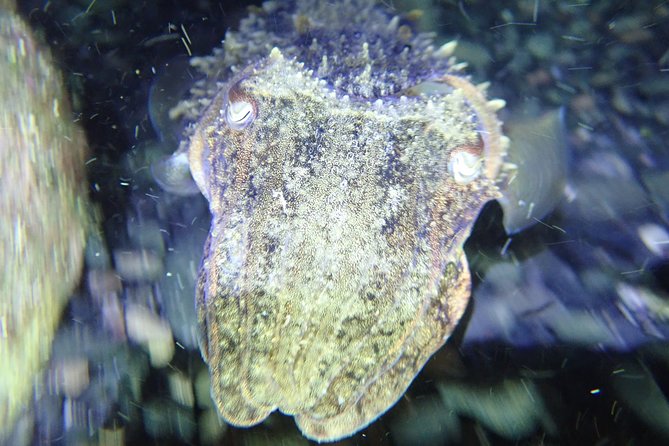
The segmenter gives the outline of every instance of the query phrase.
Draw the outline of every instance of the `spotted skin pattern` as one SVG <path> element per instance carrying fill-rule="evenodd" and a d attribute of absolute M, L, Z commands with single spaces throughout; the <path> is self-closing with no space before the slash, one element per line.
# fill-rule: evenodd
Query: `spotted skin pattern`
<path fill-rule="evenodd" d="M 186 145 L 192 176 L 210 204 L 212 223 L 201 266 L 196 293 L 202 353 L 211 371 L 213 398 L 223 419 L 236 426 L 260 424 L 275 409 L 294 417 L 305 437 L 320 441 L 333 441 L 357 433 L 393 405 L 402 395 L 430 356 L 447 341 L 469 303 L 471 281 L 463 246 L 484 203 L 499 197 L 502 157 L 500 125 L 480 89 L 453 71 L 447 48 L 433 49 L 426 35 L 413 34 L 409 25 L 368 0 L 342 1 L 335 12 L 330 3 L 303 0 L 284 11 L 273 2 L 255 11 L 234 33 L 227 34 L 225 52 L 195 62 L 209 76 L 197 86 L 190 112 L 194 119 Z M 250 46 L 256 31 L 273 17 L 292 29 L 281 34 L 265 30 L 268 47 Z M 317 40 L 331 32 L 347 33 L 352 25 L 362 30 L 354 42 L 343 47 Z M 384 57 L 383 47 L 406 57 L 405 72 Z M 349 21 L 338 17 L 354 10 L 358 13 Z M 467 160 L 463 176 L 455 171 Z M 431 83 L 439 88 L 416 90 Z"/>

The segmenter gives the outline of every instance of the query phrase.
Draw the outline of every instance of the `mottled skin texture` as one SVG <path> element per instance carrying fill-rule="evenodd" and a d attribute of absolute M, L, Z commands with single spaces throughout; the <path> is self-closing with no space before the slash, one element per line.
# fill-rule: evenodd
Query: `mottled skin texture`
<path fill-rule="evenodd" d="M 219 89 L 193 129 L 188 149 L 192 175 L 211 204 L 212 223 L 198 282 L 197 301 L 203 353 L 212 374 L 212 394 L 223 419 L 241 427 L 262 422 L 274 409 L 293 416 L 305 436 L 322 441 L 343 438 L 366 426 L 398 400 L 430 356 L 446 341 L 463 313 L 470 295 L 470 277 L 462 247 L 482 206 L 499 195 L 497 184 L 501 156 L 499 126 L 481 93 L 467 81 L 447 75 L 433 79 L 445 86 L 431 95 L 390 94 L 350 98 L 303 65 L 274 48 L 265 58 L 239 71 Z M 466 183 L 454 180 L 452 160 L 463 151 L 479 158 L 480 173 Z M 231 124 L 229 113 L 234 104 L 248 104 L 251 116 L 243 126 Z M 487 121 L 492 127 L 483 138 L 479 134 Z"/>

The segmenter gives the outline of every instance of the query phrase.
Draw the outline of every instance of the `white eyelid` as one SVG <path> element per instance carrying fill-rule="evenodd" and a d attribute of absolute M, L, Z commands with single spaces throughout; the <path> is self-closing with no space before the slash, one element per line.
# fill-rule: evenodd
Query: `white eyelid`
<path fill-rule="evenodd" d="M 463 150 L 462 151 L 458 151 L 452 154 L 448 167 L 450 172 L 457 184 L 466 184 L 472 181 L 478 177 L 480 173 L 482 165 L 482 161 L 480 157 Z"/>
<path fill-rule="evenodd" d="M 226 121 L 231 128 L 238 130 L 246 127 L 255 119 L 255 112 L 253 104 L 244 100 L 238 101 L 229 101 L 226 112 Z"/>

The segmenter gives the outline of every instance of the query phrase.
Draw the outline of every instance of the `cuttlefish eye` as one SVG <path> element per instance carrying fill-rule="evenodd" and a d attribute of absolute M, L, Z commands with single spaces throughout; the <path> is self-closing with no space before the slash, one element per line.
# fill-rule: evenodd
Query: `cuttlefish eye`
<path fill-rule="evenodd" d="M 228 93 L 228 98 L 225 113 L 225 118 L 228 125 L 235 130 L 240 130 L 245 128 L 252 123 L 256 116 L 256 104 L 249 96 L 241 91 L 236 87 L 232 87 Z"/>
<path fill-rule="evenodd" d="M 448 166 L 449 170 L 457 184 L 466 184 L 477 178 L 481 170 L 482 164 L 482 158 L 468 150 L 455 150 L 453 154 L 451 155 Z"/>
<path fill-rule="evenodd" d="M 229 126 L 234 129 L 242 129 L 248 126 L 253 120 L 255 116 L 253 104 L 246 101 L 241 101 L 239 102 L 230 102 L 228 105 L 226 115 L 226 119 Z"/>

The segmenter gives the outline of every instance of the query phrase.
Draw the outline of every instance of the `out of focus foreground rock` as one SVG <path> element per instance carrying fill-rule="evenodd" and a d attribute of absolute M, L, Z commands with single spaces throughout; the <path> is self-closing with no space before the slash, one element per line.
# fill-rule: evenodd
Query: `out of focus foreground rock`
<path fill-rule="evenodd" d="M 48 358 L 52 339 L 63 308 L 81 273 L 86 234 L 89 223 L 85 177 L 86 145 L 82 131 L 73 123 L 60 74 L 55 68 L 50 52 L 33 38 L 27 25 L 15 12 L 13 0 L 0 0 L 0 262 L 2 266 L 0 274 L 0 444 L 8 439 L 17 421 L 31 404 L 35 379 Z"/>

